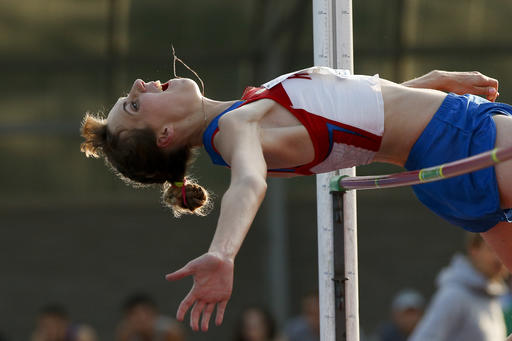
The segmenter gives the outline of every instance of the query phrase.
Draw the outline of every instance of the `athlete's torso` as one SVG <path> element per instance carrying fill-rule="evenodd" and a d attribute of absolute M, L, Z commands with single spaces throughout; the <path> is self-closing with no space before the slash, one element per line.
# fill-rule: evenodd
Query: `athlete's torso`
<path fill-rule="evenodd" d="M 313 131 L 293 110 L 297 107 L 288 105 L 285 100 L 276 100 L 282 93 L 283 86 L 295 82 L 309 82 L 308 78 L 300 75 L 305 70 L 279 77 L 270 82 L 270 89 L 249 87 L 239 105 L 243 105 L 244 114 L 250 112 L 251 119 L 259 121 L 261 143 L 265 160 L 269 169 L 287 169 L 287 172 L 269 173 L 272 177 L 278 174 L 310 174 L 316 171 L 311 169 L 326 159 L 326 155 L 318 152 L 318 144 L 323 145 L 323 150 L 329 151 L 329 144 L 325 143 L 327 134 Z M 324 171 L 362 164 L 370 161 L 385 162 L 403 166 L 413 145 L 443 101 L 447 94 L 436 90 L 411 88 L 377 78 L 377 86 L 381 89 L 384 106 L 384 129 L 379 149 L 371 161 L 367 151 L 361 155 L 368 160 L 355 160 L 351 163 L 346 161 L 351 159 L 343 155 L 340 163 L 334 162 Z M 218 135 L 217 124 L 210 124 L 211 134 L 203 138 L 204 145 L 212 158 L 216 158 L 221 161 L 215 163 L 226 165 L 220 154 L 215 151 L 215 139 L 222 138 L 222 132 Z M 360 106 L 366 99 L 357 93 L 352 96 L 354 106 Z M 342 106 L 337 112 L 342 115 L 341 124 L 350 123 L 344 120 L 345 111 Z M 321 91 L 315 98 L 325 100 L 329 98 Z M 231 110 L 230 116 L 239 114 L 240 110 Z M 332 96 L 344 92 L 338 90 L 330 92 Z M 317 117 L 316 112 L 304 117 Z M 287 93 L 280 98 L 290 98 Z M 331 74 L 337 70 L 327 69 Z M 309 87 L 300 87 L 307 92 Z M 324 88 L 328 93 L 331 88 Z M 369 127 L 362 127 L 365 131 Z"/>
<path fill-rule="evenodd" d="M 371 162 L 380 145 L 384 128 L 384 109 L 378 78 L 365 76 L 351 76 L 336 70 L 321 68 L 312 68 L 280 77 L 258 88 L 247 88 L 241 102 L 233 109 L 244 106 L 266 114 L 258 118 L 261 132 L 261 143 L 266 162 L 270 170 L 288 173 L 308 174 L 319 173 Z M 215 150 L 215 141 L 218 123 L 212 121 L 203 143 L 210 154 L 218 154 Z"/>

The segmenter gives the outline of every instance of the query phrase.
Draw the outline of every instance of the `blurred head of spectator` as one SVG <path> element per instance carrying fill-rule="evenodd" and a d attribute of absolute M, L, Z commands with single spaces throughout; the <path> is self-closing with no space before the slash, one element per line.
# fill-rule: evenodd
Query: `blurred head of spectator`
<path fill-rule="evenodd" d="M 61 304 L 50 304 L 43 307 L 40 311 L 37 318 L 35 330 L 32 335 L 32 341 L 93 341 L 97 339 L 94 332 L 90 327 L 82 325 L 73 325 L 66 310 Z"/>
<path fill-rule="evenodd" d="M 158 309 L 156 302 L 150 296 L 145 293 L 139 292 L 128 297 L 122 305 L 123 318 L 117 329 L 117 340 L 122 341 L 138 341 L 142 340 L 147 341 L 155 340 L 164 341 L 181 341 L 185 339 L 183 328 L 172 318 L 160 315 Z"/>
<path fill-rule="evenodd" d="M 425 304 L 425 299 L 420 293 L 412 289 L 404 289 L 397 293 L 392 302 L 391 307 L 391 315 L 392 321 L 403 335 L 406 336 L 410 335 L 421 318 L 424 312 Z"/>
<path fill-rule="evenodd" d="M 234 341 L 270 341 L 275 339 L 276 335 L 276 325 L 274 320 L 270 313 L 265 309 L 257 307 L 250 307 L 243 310 L 236 325 Z"/>
<path fill-rule="evenodd" d="M 36 329 L 33 335 L 33 339 L 36 341 L 61 341 L 68 339 L 67 335 L 70 323 L 68 314 L 64 307 L 58 304 L 50 304 L 43 307 L 39 312 L 36 323 Z"/>
<path fill-rule="evenodd" d="M 412 333 L 414 329 L 421 319 L 423 315 L 425 306 L 425 299 L 420 293 L 412 289 L 403 289 L 395 295 L 391 303 L 390 319 L 382 323 L 379 327 L 376 333 L 376 340 L 381 341 L 406 341 Z"/>
<path fill-rule="evenodd" d="M 153 332 L 155 322 L 158 315 L 156 302 L 149 296 L 143 293 L 137 293 L 127 298 L 124 303 L 123 306 L 124 321 L 131 326 L 131 329 L 135 332 L 141 334 L 146 334 L 151 335 Z"/>
<path fill-rule="evenodd" d="M 300 316 L 297 316 L 288 321 L 283 331 L 283 335 L 287 341 L 319 341 L 320 337 L 320 326 L 319 303 L 318 291 L 311 291 L 302 297 L 301 304 L 301 312 Z"/>
<path fill-rule="evenodd" d="M 491 281 L 501 281 L 506 277 L 508 272 L 505 267 L 498 258 L 494 252 L 483 239 L 480 234 L 474 233 L 466 233 L 466 250 L 468 258 L 475 269 L 481 273 Z"/>

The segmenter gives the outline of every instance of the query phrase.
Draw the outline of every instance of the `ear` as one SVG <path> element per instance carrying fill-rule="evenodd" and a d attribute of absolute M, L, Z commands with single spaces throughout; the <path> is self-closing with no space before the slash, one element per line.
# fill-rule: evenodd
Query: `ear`
<path fill-rule="evenodd" d="M 157 140 L 157 146 L 160 148 L 165 148 L 169 146 L 172 142 L 174 137 L 174 130 L 173 126 L 164 126 L 158 135 Z"/>

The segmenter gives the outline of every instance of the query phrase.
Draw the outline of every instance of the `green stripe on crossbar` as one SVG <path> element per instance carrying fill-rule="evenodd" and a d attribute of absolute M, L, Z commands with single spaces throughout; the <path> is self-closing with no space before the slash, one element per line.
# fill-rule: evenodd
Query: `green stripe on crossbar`
<path fill-rule="evenodd" d="M 418 173 L 419 180 L 423 182 L 424 181 L 430 180 L 438 178 L 444 178 L 443 172 L 442 171 L 443 165 L 438 167 L 425 169 L 420 170 L 419 175 Z"/>
<path fill-rule="evenodd" d="M 492 150 L 491 155 L 492 160 L 496 163 L 499 163 L 500 161 L 497 156 L 496 153 L 497 155 L 497 148 L 496 148 Z"/>

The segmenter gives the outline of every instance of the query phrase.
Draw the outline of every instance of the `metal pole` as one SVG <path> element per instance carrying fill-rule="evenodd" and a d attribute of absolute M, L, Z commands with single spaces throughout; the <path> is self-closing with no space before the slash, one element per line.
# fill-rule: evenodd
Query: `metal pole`
<path fill-rule="evenodd" d="M 344 277 L 343 281 L 344 297 L 337 302 L 345 308 L 345 326 L 336 326 L 335 320 L 336 310 L 340 306 L 335 306 L 335 284 L 333 225 L 333 203 L 329 190 L 329 180 L 335 173 L 317 175 L 318 250 L 319 264 L 320 333 L 320 341 L 331 341 L 345 339 L 349 341 L 359 341 L 357 259 L 356 195 L 354 190 L 343 194 L 344 266 Z M 353 72 L 352 8 L 352 0 L 313 0 L 314 50 L 314 61 L 315 65 L 347 69 Z M 337 173 L 341 175 L 355 176 L 355 168 L 341 170 Z M 336 328 L 346 331 L 337 336 Z"/>

